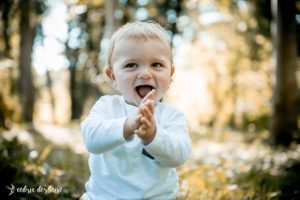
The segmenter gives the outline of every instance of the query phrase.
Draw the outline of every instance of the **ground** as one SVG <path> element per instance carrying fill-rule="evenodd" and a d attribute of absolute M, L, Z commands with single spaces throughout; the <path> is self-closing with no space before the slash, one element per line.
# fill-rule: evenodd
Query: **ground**
<path fill-rule="evenodd" d="M 272 148 L 265 142 L 268 137 L 268 131 L 248 132 L 234 131 L 230 129 L 214 129 L 203 127 L 191 134 L 193 144 L 192 153 L 188 161 L 178 168 L 180 183 L 180 189 L 177 200 L 186 199 L 190 200 L 199 199 L 266 199 L 298 199 L 300 192 L 296 186 L 300 179 L 297 172 L 300 168 L 300 145 L 295 144 L 288 148 Z M 55 188 L 47 194 L 43 193 L 15 194 L 25 198 L 29 195 L 39 200 L 39 195 L 53 199 L 78 199 L 84 190 L 84 184 L 89 175 L 87 160 L 88 154 L 84 146 L 80 131 L 78 121 L 65 126 L 41 123 L 30 126 L 16 126 L 9 131 L 4 131 L 2 141 L 6 141 L 7 149 L 3 149 L 2 158 L 11 164 L 2 166 L 1 170 L 13 169 L 20 172 L 15 174 L 14 179 L 10 179 L 18 188 L 31 181 L 30 187 L 35 189 L 39 186 L 46 188 L 50 186 Z M 25 153 L 16 156 L 16 151 Z M 11 147 L 12 151 L 9 150 L 9 145 L 16 145 Z M 16 136 L 19 142 L 14 141 Z M 7 181 L 5 185 L 11 185 Z M 57 189 L 57 194 L 54 189 Z"/>

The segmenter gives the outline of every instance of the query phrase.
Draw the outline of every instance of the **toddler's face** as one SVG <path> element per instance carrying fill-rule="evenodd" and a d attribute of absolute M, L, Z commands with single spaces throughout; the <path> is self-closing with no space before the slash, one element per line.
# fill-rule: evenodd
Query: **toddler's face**
<path fill-rule="evenodd" d="M 164 43 L 157 39 L 149 39 L 145 41 L 141 39 L 123 39 L 116 43 L 115 45 L 111 63 L 112 69 L 107 69 L 106 73 L 116 86 L 124 97 L 127 103 L 138 106 L 147 93 L 154 89 L 156 90 L 155 102 L 159 101 L 164 95 L 170 86 L 171 78 L 174 72 L 174 68 L 171 62 L 171 52 L 168 46 Z"/>

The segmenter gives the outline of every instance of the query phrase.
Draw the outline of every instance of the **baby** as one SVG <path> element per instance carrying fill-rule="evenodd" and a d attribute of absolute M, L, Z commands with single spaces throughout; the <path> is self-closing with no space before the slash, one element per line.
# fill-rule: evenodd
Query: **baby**
<path fill-rule="evenodd" d="M 190 154 L 191 150 L 191 143 L 183 114 L 170 104 L 160 102 L 170 85 L 174 71 L 172 59 L 172 52 L 167 33 L 160 25 L 153 22 L 133 22 L 125 25 L 113 34 L 110 45 L 106 73 L 115 88 L 119 90 L 122 96 L 102 96 L 92 108 L 87 118 L 82 122 L 81 127 L 85 144 L 90 153 L 89 164 L 91 175 L 85 186 L 87 192 L 83 194 L 82 199 L 101 199 L 105 200 L 114 199 L 175 199 L 179 186 L 175 168 L 184 163 Z"/>

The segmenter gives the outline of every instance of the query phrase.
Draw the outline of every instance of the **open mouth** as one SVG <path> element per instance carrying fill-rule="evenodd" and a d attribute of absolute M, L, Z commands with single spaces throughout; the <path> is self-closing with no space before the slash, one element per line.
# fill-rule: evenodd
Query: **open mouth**
<path fill-rule="evenodd" d="M 138 86 L 135 88 L 137 93 L 142 99 L 153 89 L 155 89 L 153 86 L 149 85 L 141 85 L 139 86 Z"/>

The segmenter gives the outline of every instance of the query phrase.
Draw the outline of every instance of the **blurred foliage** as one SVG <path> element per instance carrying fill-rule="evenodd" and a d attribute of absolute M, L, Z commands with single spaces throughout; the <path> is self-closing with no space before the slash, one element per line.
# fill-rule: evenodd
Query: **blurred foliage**
<path fill-rule="evenodd" d="M 13 81 L 11 77 L 16 71 L 16 70 L 12 68 L 8 68 L 6 69 L 0 69 L 0 89 L 1 87 L 0 96 L 0 113 L 1 117 L 0 128 L 9 128 L 12 121 L 13 122 L 18 122 L 20 118 L 19 116 L 20 114 L 19 107 L 18 98 L 16 94 L 16 85 L 14 79 Z"/>
<path fill-rule="evenodd" d="M 8 199 L 79 199 L 83 192 L 84 183 L 88 177 L 87 158 L 84 156 L 76 154 L 69 148 L 53 145 L 41 137 L 41 135 L 32 129 L 30 133 L 34 135 L 36 148 L 32 149 L 27 146 L 26 144 L 20 143 L 16 136 L 8 139 L 0 135 L 0 176 L 2 177 L 0 183 L 2 197 L 8 197 L 9 191 L 6 187 L 11 187 L 12 183 L 16 188 L 20 187 L 35 188 L 36 190 L 40 186 L 46 188 L 50 186 L 54 188 L 62 188 L 62 192 L 56 193 L 34 192 L 29 194 L 15 191 Z"/>
<path fill-rule="evenodd" d="M 243 119 L 244 121 L 244 125 L 247 125 L 243 127 L 243 129 L 248 131 L 252 132 L 256 131 L 259 132 L 263 130 L 268 130 L 269 126 L 269 120 L 270 116 L 267 114 L 261 114 L 263 115 L 253 117 L 249 117 L 245 119 Z"/>
<path fill-rule="evenodd" d="M 246 191 L 251 188 L 254 190 L 254 194 L 253 199 L 269 199 L 292 200 L 296 200 L 300 198 L 300 191 L 299 187 L 300 181 L 300 177 L 299 173 L 300 169 L 300 160 L 290 159 L 286 161 L 286 162 L 276 174 L 272 174 L 269 169 L 263 169 L 259 167 L 254 166 L 248 173 L 242 174 L 237 177 L 237 182 L 244 191 Z"/>
<path fill-rule="evenodd" d="M 179 200 L 205 200 L 209 199 L 218 200 L 232 199 L 251 200 L 279 199 L 294 200 L 299 199 L 299 190 L 300 178 L 299 174 L 300 164 L 300 146 L 295 144 L 289 148 L 273 149 L 262 142 L 267 137 L 263 131 L 258 137 L 257 133 L 246 133 L 242 134 L 229 129 L 221 133 L 217 131 L 207 130 L 207 134 L 192 133 L 194 147 L 192 156 L 187 163 L 177 169 L 179 174 L 180 186 L 180 190 L 176 199 Z M 44 139 L 41 133 L 26 127 L 17 130 L 5 132 L 0 138 L 0 177 L 1 197 L 8 196 L 9 190 L 5 187 L 13 184 L 17 187 L 37 188 L 38 186 L 47 187 L 51 185 L 53 187 L 62 187 L 62 192 L 57 194 L 34 193 L 28 194 L 18 192 L 13 194 L 10 199 L 78 199 L 84 191 L 84 184 L 89 175 L 87 164 L 87 156 L 84 154 L 76 154 L 73 149 L 80 144 L 74 143 L 72 148 L 67 148 Z M 21 136 L 23 131 L 28 131 L 34 138 L 34 148 L 27 143 L 21 142 Z M 19 139 L 12 135 L 17 134 Z"/>
<path fill-rule="evenodd" d="M 292 200 L 299 199 L 300 195 L 299 190 L 300 178 L 299 174 L 300 166 L 300 146 L 295 144 L 287 148 L 277 149 L 273 149 L 264 143 L 266 136 L 264 131 L 258 137 L 257 133 L 249 133 L 245 132 L 242 134 L 230 130 L 220 133 L 213 134 L 211 129 L 208 134 L 200 135 L 197 142 L 194 141 L 195 148 L 193 150 L 193 155 L 188 164 L 179 168 L 180 178 L 180 190 L 178 199 L 182 199 L 192 200 L 196 199 L 201 200 L 209 199 L 218 200 L 230 199 L 253 200 L 277 199 Z"/>

